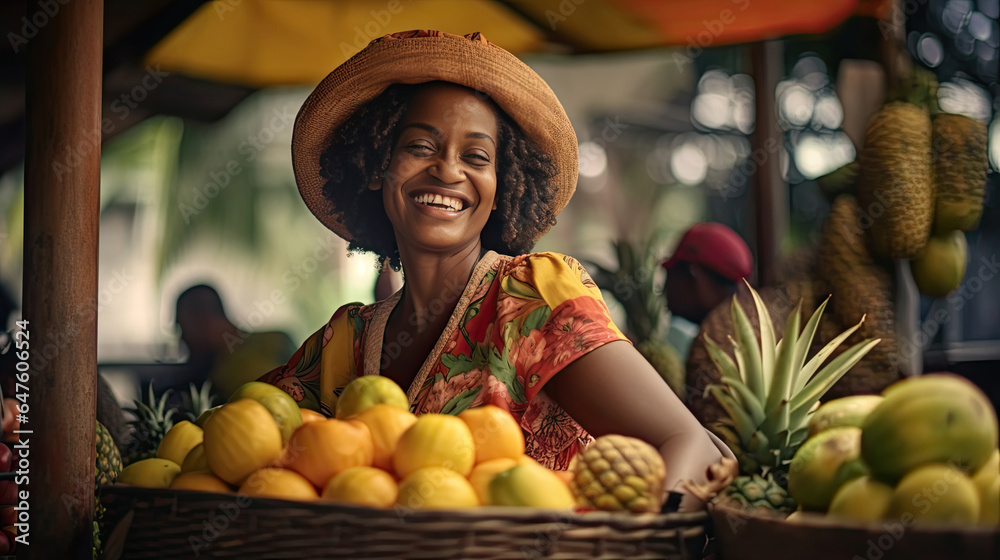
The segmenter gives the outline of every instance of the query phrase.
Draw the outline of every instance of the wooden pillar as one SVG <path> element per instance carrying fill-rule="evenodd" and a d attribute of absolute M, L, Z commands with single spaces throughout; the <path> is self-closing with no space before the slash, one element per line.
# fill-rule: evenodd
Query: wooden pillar
<path fill-rule="evenodd" d="M 779 252 L 781 241 L 786 231 L 789 211 L 787 188 L 781 176 L 781 154 L 783 147 L 783 135 L 778 124 L 775 92 L 782 70 L 782 44 L 777 39 L 754 44 L 750 47 L 755 88 L 755 128 L 752 140 L 752 153 L 759 153 L 763 155 L 756 174 L 753 200 L 754 204 L 754 236 L 756 252 L 757 278 L 758 285 L 770 285 L 775 277 L 775 265 Z"/>
<path fill-rule="evenodd" d="M 67 3 L 52 2 L 54 14 L 38 9 L 38 33 L 27 44 L 24 264 L 23 313 L 30 335 L 29 422 L 21 427 L 33 431 L 20 437 L 30 448 L 30 482 L 19 489 L 29 491 L 30 514 L 28 547 L 18 543 L 18 556 L 36 559 L 90 559 L 93 530 L 96 396 L 96 362 L 99 196 L 100 169 L 103 0 L 75 0 Z"/>

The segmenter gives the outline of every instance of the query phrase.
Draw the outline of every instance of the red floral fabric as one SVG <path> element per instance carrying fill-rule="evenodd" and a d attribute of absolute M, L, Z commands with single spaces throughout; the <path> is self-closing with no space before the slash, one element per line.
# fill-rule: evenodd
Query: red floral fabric
<path fill-rule="evenodd" d="M 580 425 L 542 391 L 546 382 L 574 360 L 607 342 L 626 339 L 613 323 L 597 287 L 578 261 L 557 253 L 539 253 L 512 257 L 488 254 L 489 266 L 479 266 L 461 295 L 437 356 L 432 355 L 418 373 L 408 392 L 413 413 L 459 413 L 468 408 L 491 403 L 507 410 L 518 420 L 526 436 L 526 453 L 549 468 L 566 469 L 574 453 L 592 439 Z M 340 308 L 325 327 L 313 334 L 287 364 L 260 378 L 285 389 L 304 406 L 330 413 L 343 387 L 360 374 L 378 374 L 385 318 L 399 297 L 393 297 L 372 305 L 349 304 Z"/>

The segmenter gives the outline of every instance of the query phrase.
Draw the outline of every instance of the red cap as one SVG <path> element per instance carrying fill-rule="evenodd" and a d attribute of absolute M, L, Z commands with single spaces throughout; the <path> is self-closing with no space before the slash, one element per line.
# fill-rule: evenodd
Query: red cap
<path fill-rule="evenodd" d="M 753 258 L 747 245 L 739 235 L 727 226 L 717 223 L 704 222 L 693 225 L 682 237 L 672 256 L 662 266 L 669 270 L 679 262 L 684 262 L 701 265 L 735 282 L 751 277 L 753 266 Z"/>

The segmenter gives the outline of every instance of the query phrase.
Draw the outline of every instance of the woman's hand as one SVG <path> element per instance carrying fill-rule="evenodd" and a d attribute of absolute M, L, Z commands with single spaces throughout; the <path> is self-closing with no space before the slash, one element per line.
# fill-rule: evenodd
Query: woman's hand
<path fill-rule="evenodd" d="M 603 345 L 568 365 L 545 385 L 544 391 L 594 437 L 612 433 L 638 438 L 656 447 L 664 459 L 667 471 L 666 490 L 682 491 L 681 482 L 687 479 L 698 484 L 705 483 L 707 467 L 721 460 L 722 454 L 707 432 L 644 358 L 627 341 L 617 341 Z M 680 511 L 692 511 L 704 508 L 704 503 L 685 492 Z"/>

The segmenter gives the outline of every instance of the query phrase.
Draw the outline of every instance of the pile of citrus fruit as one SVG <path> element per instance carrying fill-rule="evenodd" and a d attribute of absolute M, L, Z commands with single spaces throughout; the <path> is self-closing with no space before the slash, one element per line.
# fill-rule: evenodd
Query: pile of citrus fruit
<path fill-rule="evenodd" d="M 364 375 L 347 386 L 339 398 L 334 419 L 300 407 L 280 388 L 254 381 L 241 387 L 227 403 L 211 410 L 194 422 L 179 422 L 162 438 L 156 458 L 137 461 L 123 470 L 117 482 L 146 487 L 246 494 L 250 496 L 310 501 L 321 500 L 378 508 L 445 509 L 503 505 L 572 510 L 579 502 L 571 490 L 570 475 L 545 468 L 526 455 L 522 428 L 507 411 L 492 405 L 469 409 L 456 416 L 441 414 L 412 415 L 404 392 L 389 378 Z"/>
<path fill-rule="evenodd" d="M 948 374 L 930 374 L 901 381 L 887 388 L 880 396 L 854 396 L 832 401 L 817 409 L 809 423 L 811 436 L 791 461 L 788 477 L 788 490 L 804 511 L 824 513 L 834 518 L 867 522 L 895 521 L 905 526 L 975 525 L 996 526 L 1000 523 L 1000 458 L 997 416 L 988 398 L 976 385 L 961 377 Z"/>

